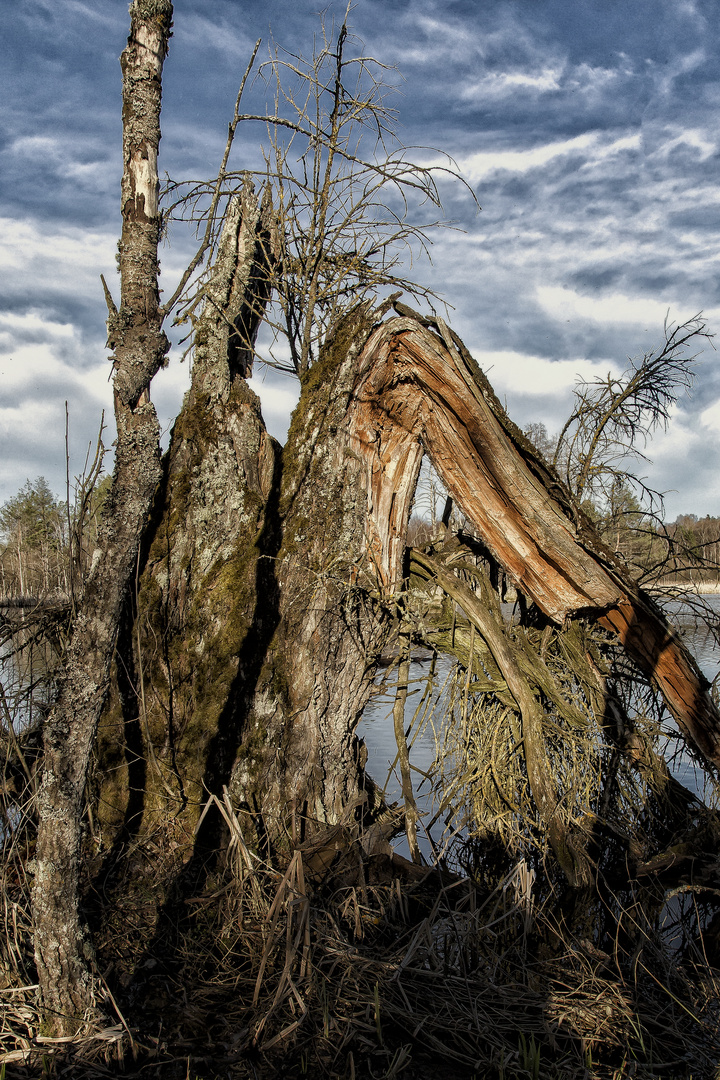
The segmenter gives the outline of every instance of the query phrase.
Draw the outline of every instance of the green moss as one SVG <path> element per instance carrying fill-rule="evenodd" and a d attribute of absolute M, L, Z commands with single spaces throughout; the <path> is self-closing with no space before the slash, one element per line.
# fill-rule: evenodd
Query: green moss
<path fill-rule="evenodd" d="M 266 670 L 265 674 L 270 676 L 269 682 L 272 690 L 273 696 L 281 702 L 286 712 L 291 708 L 290 700 L 290 687 L 283 667 L 280 663 L 275 663 Z"/>
<path fill-rule="evenodd" d="M 188 804 L 178 824 L 189 839 L 204 796 L 203 785 L 209 749 L 238 673 L 239 656 L 255 616 L 260 533 L 265 503 L 257 492 L 244 490 L 239 530 L 230 553 L 218 558 L 199 579 L 198 560 L 205 540 L 198 513 L 196 485 L 205 460 L 214 455 L 233 411 L 259 408 L 257 398 L 244 383 L 237 384 L 225 402 L 191 391 L 175 426 L 167 462 L 167 480 L 138 593 L 138 618 L 132 633 L 136 670 L 142 661 L 148 728 L 155 754 L 147 753 L 144 832 L 153 831 L 162 815 L 167 822 L 179 812 L 168 791 L 184 791 Z M 127 784 L 123 760 L 122 731 L 114 720 L 108 731 L 107 767 L 104 771 L 103 799 L 118 804 L 122 783 Z M 111 774 L 113 747 L 117 776 Z"/>
<path fill-rule="evenodd" d="M 124 721 L 121 706 L 113 680 L 110 700 L 100 720 L 96 742 L 95 776 L 101 792 L 97 807 L 96 814 L 105 848 L 111 846 L 123 824 L 129 795 L 127 767 L 125 757 Z"/>
<path fill-rule="evenodd" d="M 209 394 L 191 391 L 189 398 L 179 416 L 173 432 L 173 441 L 180 440 L 192 446 L 195 455 L 199 460 L 203 457 L 211 445 L 217 445 L 219 433 L 217 427 L 217 423 L 212 406 L 212 400 Z"/>

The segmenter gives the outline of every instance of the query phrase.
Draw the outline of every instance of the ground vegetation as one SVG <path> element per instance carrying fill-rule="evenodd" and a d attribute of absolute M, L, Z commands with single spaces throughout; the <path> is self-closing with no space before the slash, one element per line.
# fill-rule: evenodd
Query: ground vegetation
<path fill-rule="evenodd" d="M 156 250 L 164 227 L 157 173 L 161 77 L 173 12 L 166 0 L 133 0 L 129 44 L 123 55 L 125 148 L 120 309 L 107 291 L 119 443 L 108 492 L 98 490 L 100 450 L 82 492 L 80 532 L 64 544 L 75 588 L 36 633 L 55 657 L 38 682 L 12 664 L 16 693 L 3 695 L 3 1067 L 22 1075 L 202 1077 L 316 1076 L 715 1077 L 717 1057 L 718 816 L 713 778 L 720 759 L 720 716 L 714 691 L 638 575 L 634 536 L 653 525 L 655 583 L 677 572 L 675 533 L 657 531 L 621 467 L 685 384 L 702 323 L 667 329 L 664 346 L 616 379 L 579 390 L 577 407 L 557 442 L 556 464 L 511 422 L 470 353 L 437 312 L 418 313 L 401 301 L 392 250 L 419 235 L 391 200 L 414 189 L 435 204 L 433 179 L 398 152 L 377 160 L 387 135 L 375 63 L 349 51 L 347 26 L 323 35 L 316 58 L 300 62 L 273 51 L 267 185 L 227 166 L 237 126 L 256 121 L 236 107 L 218 176 L 184 191 L 170 184 L 172 212 L 202 217 L 198 252 L 166 305 L 159 304 Z M 247 379 L 265 313 L 281 329 L 302 392 L 284 448 L 269 436 Z M 174 310 L 192 326 L 192 384 L 163 457 L 149 386 L 167 351 L 163 322 Z M 394 805 L 369 772 L 357 727 L 381 672 L 391 681 L 402 798 Z M 418 724 L 434 717 L 439 737 L 433 822 L 420 811 L 409 743 Z M 447 494 L 434 493 L 431 526 L 408 531 L 422 456 L 428 456 Z M 705 798 L 682 785 L 662 752 L 669 731 L 709 778 Z M 422 645 L 432 674 L 409 723 L 410 654 Z M 372 153 L 362 158 L 352 124 L 373 118 Z M 440 656 L 452 658 L 440 695 L 435 675 Z M 6 642 L 28 629 L 13 625 L 3 607 Z M 404 830 L 410 859 L 390 845 Z"/>

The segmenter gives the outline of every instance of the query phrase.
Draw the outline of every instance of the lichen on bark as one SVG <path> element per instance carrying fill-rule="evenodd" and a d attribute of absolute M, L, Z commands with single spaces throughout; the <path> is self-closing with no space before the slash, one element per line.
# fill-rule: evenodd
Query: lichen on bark
<path fill-rule="evenodd" d="M 124 832 L 149 836 L 172 815 L 174 844 L 181 859 L 193 850 L 194 834 L 206 791 L 229 779 L 229 765 L 237 740 L 237 711 L 251 648 L 247 639 L 262 625 L 265 597 L 258 597 L 258 583 L 267 569 L 257 565 L 261 556 L 271 557 L 275 543 L 271 509 L 278 481 L 279 447 L 264 429 L 259 401 L 231 362 L 235 324 L 242 310 L 252 310 L 252 319 L 245 322 L 243 347 L 251 348 L 267 294 L 256 284 L 263 277 L 272 209 L 267 199 L 261 205 L 248 183 L 239 197 L 231 201 L 195 335 L 193 381 L 171 436 L 132 601 L 132 630 L 117 664 L 126 674 L 127 692 L 118 694 L 105 722 L 104 791 L 106 842 L 118 841 Z M 131 763 L 138 752 L 126 746 L 125 791 L 108 764 L 118 755 L 110 733 L 118 730 L 117 710 L 123 708 L 126 730 L 139 731 L 147 767 L 140 800 L 131 798 Z"/>
<path fill-rule="evenodd" d="M 133 5 L 129 43 L 121 59 L 123 71 L 123 223 L 120 249 L 121 303 L 118 313 L 110 300 L 109 336 L 113 351 L 115 413 L 117 434 L 113 482 L 98 543 L 98 552 L 75 621 L 57 699 L 45 725 L 43 769 L 37 803 L 39 820 L 33 907 L 35 955 L 47 1033 L 62 1036 L 73 1035 L 91 1018 L 96 1007 L 93 976 L 87 955 L 84 922 L 80 907 L 81 825 L 89 763 L 108 686 L 111 662 L 123 604 L 160 472 L 158 419 L 149 398 L 149 383 L 163 362 L 168 345 L 158 308 L 157 255 L 159 220 L 135 190 L 139 161 L 147 192 L 157 188 L 157 149 L 160 138 L 161 72 L 169 35 L 172 5 L 166 2 L 150 27 L 140 6 Z M 152 39 L 153 49 L 138 43 Z"/>

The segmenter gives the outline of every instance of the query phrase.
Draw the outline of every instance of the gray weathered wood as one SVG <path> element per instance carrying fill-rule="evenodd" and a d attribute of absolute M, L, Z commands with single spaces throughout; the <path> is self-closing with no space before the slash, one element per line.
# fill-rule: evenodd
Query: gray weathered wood
<path fill-rule="evenodd" d="M 172 4 L 167 0 L 135 0 L 131 7 L 131 33 L 121 59 L 123 74 L 123 124 L 122 235 L 120 244 L 121 306 L 108 320 L 109 343 L 114 352 L 114 388 L 117 437 L 113 483 L 91 570 L 77 615 L 57 701 L 45 725 L 43 770 L 38 796 L 38 830 L 33 897 L 36 960 L 47 1034 L 62 1036 L 73 1034 L 91 1017 L 96 1004 L 89 958 L 92 952 L 85 938 L 78 897 L 81 819 L 88 764 L 108 686 L 110 667 L 123 601 L 136 564 L 138 548 L 160 474 L 159 424 L 148 394 L 151 379 L 163 363 L 168 346 L 158 309 L 158 273 L 157 250 L 159 234 L 157 155 L 160 136 L 161 75 L 172 22 Z"/>

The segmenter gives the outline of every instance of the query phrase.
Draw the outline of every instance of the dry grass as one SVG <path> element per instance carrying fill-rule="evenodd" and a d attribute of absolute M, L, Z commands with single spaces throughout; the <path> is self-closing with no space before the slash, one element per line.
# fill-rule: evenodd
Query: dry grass
<path fill-rule="evenodd" d="M 561 918 L 563 897 L 556 893 L 539 905 L 532 870 L 521 859 L 493 889 L 482 894 L 471 881 L 428 869 L 410 881 L 404 864 L 361 859 L 356 842 L 335 865 L 311 874 L 307 867 L 319 864 L 302 848 L 280 867 L 251 856 L 241 822 L 227 801 L 219 804 L 232 838 L 222 873 L 207 881 L 205 890 L 175 908 L 171 930 L 152 954 L 135 955 L 135 969 L 98 980 L 97 991 L 110 1022 L 68 1043 L 41 1037 L 34 984 L 5 978 L 1 1061 L 18 1076 L 269 1077 L 524 1077 L 591 1078 L 712 1077 L 719 1052 L 717 988 L 711 967 L 697 960 L 665 964 L 661 943 L 640 909 L 622 914 L 613 953 L 600 950 L 577 929 L 578 911 Z M 26 908 L 15 899 L 15 938 L 6 938 L 16 976 L 23 972 L 30 930 Z M 362 867 L 350 885 L 348 866 Z M 15 896 L 26 894 L 26 883 L 16 883 Z M 585 925 L 598 914 L 589 908 Z M 6 935 L 12 919 L 6 906 Z"/>
<path fill-rule="evenodd" d="M 667 883 L 652 860 L 672 846 L 686 817 L 672 818 L 667 773 L 657 752 L 657 717 L 636 710 L 632 742 L 622 747 L 605 724 L 596 672 L 603 658 L 575 627 L 552 635 L 526 628 L 529 677 L 543 680 L 545 739 L 551 766 L 563 793 L 566 819 L 588 843 L 597 873 L 596 889 L 567 890 L 552 858 L 529 791 L 517 719 L 481 639 L 454 617 L 451 636 L 461 662 L 441 689 L 432 671 L 411 725 L 413 734 L 432 724 L 443 744 L 437 772 L 438 813 L 455 839 L 436 866 L 419 869 L 395 857 L 365 854 L 361 836 L 321 834 L 283 859 L 263 860 L 252 850 L 246 823 L 226 795 L 207 804 L 223 820 L 226 844 L 191 874 L 156 837 L 118 863 L 111 881 L 88 883 L 96 956 L 96 998 L 107 1022 L 90 1024 L 73 1041 L 51 1040 L 42 1035 L 34 970 L 29 897 L 34 839 L 34 761 L 23 753 L 24 733 L 5 716 L 4 756 L 17 764 L 3 793 L 2 936 L 0 940 L 0 1069 L 8 1076 L 197 1078 L 366 1077 L 606 1080 L 673 1078 L 719 1080 L 720 1026 L 716 972 L 720 940 L 711 919 L 718 874 Z M 716 817 L 690 806 L 695 838 L 712 847 Z M 634 861 L 635 877 L 612 878 L 619 851 Z M 603 854 L 592 850 L 593 826 L 612 828 Z"/>

